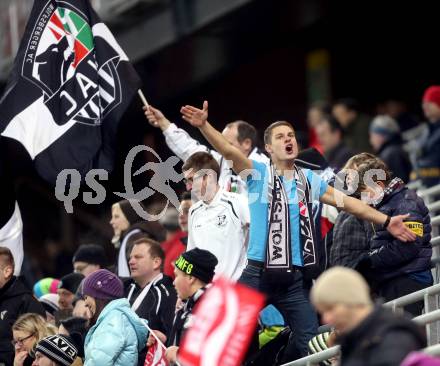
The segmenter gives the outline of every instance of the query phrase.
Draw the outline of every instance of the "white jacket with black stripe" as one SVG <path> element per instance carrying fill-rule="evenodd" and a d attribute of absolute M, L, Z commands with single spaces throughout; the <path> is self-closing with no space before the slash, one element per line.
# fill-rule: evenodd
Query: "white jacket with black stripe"
<path fill-rule="evenodd" d="M 232 280 L 238 280 L 246 264 L 249 225 L 250 221 L 249 209 L 246 198 L 239 194 L 228 192 L 220 188 L 214 198 L 209 204 L 201 200 L 192 206 L 189 213 L 188 236 L 187 251 L 196 247 L 207 250 L 214 254 L 218 260 L 218 264 L 216 268 L 216 275 L 220 274 Z"/>

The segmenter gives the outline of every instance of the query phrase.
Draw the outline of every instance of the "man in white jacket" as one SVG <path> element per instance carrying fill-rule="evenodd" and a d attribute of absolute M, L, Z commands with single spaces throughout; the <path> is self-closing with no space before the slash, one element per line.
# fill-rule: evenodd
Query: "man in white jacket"
<path fill-rule="evenodd" d="M 231 192 L 227 192 L 218 185 L 217 178 L 219 170 L 219 166 L 215 159 L 207 152 L 196 152 L 185 163 L 182 168 L 188 188 L 197 202 L 191 208 L 189 214 L 187 251 L 196 248 L 207 250 L 216 256 L 218 262 L 215 273 L 236 281 L 240 276 L 246 264 L 246 256 L 250 218 L 247 200 L 241 195 Z"/>
<path fill-rule="evenodd" d="M 210 153 L 215 159 L 220 167 L 219 184 L 225 191 L 238 193 L 247 197 L 246 183 L 237 175 L 232 171 L 231 167 L 228 163 L 218 152 L 207 147 L 201 144 L 182 129 L 178 127 L 167 119 L 161 111 L 151 106 L 144 108 L 146 117 L 152 126 L 161 129 L 165 137 L 166 142 L 171 151 L 184 162 L 194 153 L 201 151 Z M 252 125 L 244 121 L 234 121 L 226 125 L 222 133 L 229 143 L 237 148 L 246 156 L 251 159 L 264 163 L 269 163 L 269 158 L 256 147 L 257 141 L 257 131 Z"/>

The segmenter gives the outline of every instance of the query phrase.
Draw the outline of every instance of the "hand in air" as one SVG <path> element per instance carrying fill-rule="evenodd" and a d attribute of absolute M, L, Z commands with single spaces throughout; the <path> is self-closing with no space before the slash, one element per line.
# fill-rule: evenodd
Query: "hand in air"
<path fill-rule="evenodd" d="M 193 126 L 199 128 L 203 126 L 206 122 L 208 117 L 208 102 L 204 101 L 202 109 L 199 109 L 195 107 L 187 105 L 181 108 L 180 113 L 181 111 L 182 117 L 182 118 Z"/>

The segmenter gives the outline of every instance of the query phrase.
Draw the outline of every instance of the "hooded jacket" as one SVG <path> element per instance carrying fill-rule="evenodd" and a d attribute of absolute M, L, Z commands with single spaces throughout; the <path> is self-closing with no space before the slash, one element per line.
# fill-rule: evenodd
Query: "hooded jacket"
<path fill-rule="evenodd" d="M 33 297 L 32 293 L 23 283 L 19 278 L 13 276 L 0 290 L 0 364 L 11 365 L 13 364 L 14 354 L 14 348 L 11 343 L 12 339 L 12 326 L 20 315 L 27 313 L 36 313 L 45 317 L 45 310 L 39 301 Z"/>
<path fill-rule="evenodd" d="M 138 355 L 146 345 L 148 333 L 146 326 L 131 308 L 127 299 L 118 299 L 110 302 L 103 310 L 99 316 L 95 324 L 89 331 L 86 336 L 85 343 L 85 366 L 119 366 L 136 365 L 138 362 Z"/>

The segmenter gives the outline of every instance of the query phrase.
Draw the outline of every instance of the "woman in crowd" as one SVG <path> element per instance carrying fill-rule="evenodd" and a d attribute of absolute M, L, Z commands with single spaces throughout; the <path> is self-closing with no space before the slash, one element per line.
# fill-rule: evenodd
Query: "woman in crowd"
<path fill-rule="evenodd" d="M 127 299 L 123 298 L 123 285 L 120 279 L 114 274 L 107 270 L 103 269 L 90 274 L 84 281 L 83 292 L 86 305 L 89 309 L 92 316 L 90 320 L 91 327 L 85 339 L 85 366 L 101 366 L 112 365 L 117 366 L 136 365 L 138 361 L 138 355 L 146 345 L 148 332 L 144 323 L 131 308 Z"/>
<path fill-rule="evenodd" d="M 13 342 L 15 349 L 14 366 L 31 366 L 34 360 L 34 348 L 39 341 L 45 337 L 56 333 L 56 328 L 45 321 L 39 314 L 27 313 L 18 318 L 12 327 L 13 335 Z"/>
<path fill-rule="evenodd" d="M 137 214 L 133 207 L 134 203 L 128 200 L 122 200 L 112 205 L 112 217 L 110 223 L 113 229 L 114 233 L 112 240 L 113 245 L 119 250 L 117 265 L 117 273 L 119 277 L 130 277 L 130 274 L 128 266 L 128 259 L 131 249 L 131 245 L 137 238 L 138 234 L 146 235 L 152 239 L 160 241 L 158 237 L 151 233 L 159 231 L 153 228 L 154 223 L 149 223 Z M 144 211 L 146 210 L 139 201 L 139 203 Z M 161 226 L 157 222 L 156 225 Z"/>

